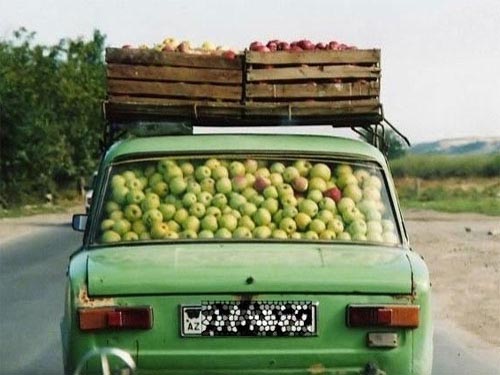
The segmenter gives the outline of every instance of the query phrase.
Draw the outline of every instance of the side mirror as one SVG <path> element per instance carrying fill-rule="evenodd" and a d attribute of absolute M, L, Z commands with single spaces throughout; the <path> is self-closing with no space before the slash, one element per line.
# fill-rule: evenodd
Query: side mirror
<path fill-rule="evenodd" d="M 73 230 L 82 232 L 85 231 L 86 226 L 88 217 L 88 215 L 82 214 L 77 214 L 72 216 L 72 226 Z"/>

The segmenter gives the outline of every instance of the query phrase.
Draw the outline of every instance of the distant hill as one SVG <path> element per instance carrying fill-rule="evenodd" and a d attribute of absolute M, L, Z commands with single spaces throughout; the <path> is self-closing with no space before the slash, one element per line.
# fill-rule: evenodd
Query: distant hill
<path fill-rule="evenodd" d="M 449 155 L 460 154 L 483 154 L 496 153 L 500 152 L 500 137 L 469 137 L 465 138 L 446 139 L 433 142 L 421 143 L 412 146 L 409 151 L 412 154 L 445 154 Z"/>

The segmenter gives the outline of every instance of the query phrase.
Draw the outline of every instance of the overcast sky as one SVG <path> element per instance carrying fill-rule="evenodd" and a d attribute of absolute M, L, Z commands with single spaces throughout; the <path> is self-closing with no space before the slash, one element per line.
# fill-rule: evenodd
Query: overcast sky
<path fill-rule="evenodd" d="M 153 44 L 169 36 L 199 44 L 206 40 L 242 49 L 254 40 L 280 39 L 290 41 L 306 38 L 315 41 L 337 40 L 363 48 L 382 48 L 382 99 L 386 117 L 414 142 L 469 136 L 500 136 L 500 0 L 426 0 L 414 1 L 392 0 L 307 0 L 297 1 L 247 0 L 191 1 L 143 0 L 139 1 L 57 0 L 0 0 L 0 38 L 9 38 L 12 32 L 22 26 L 37 33 L 37 42 L 51 44 L 64 37 L 89 37 L 95 28 L 107 35 L 107 44 L 111 46 Z"/>

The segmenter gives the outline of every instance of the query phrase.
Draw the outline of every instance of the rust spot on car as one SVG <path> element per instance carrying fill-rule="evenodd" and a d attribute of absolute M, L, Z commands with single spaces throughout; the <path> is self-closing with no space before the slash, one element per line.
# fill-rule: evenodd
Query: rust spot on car
<path fill-rule="evenodd" d="M 77 302 L 79 307 L 98 307 L 111 306 L 116 304 L 114 298 L 93 298 L 88 295 L 88 291 L 86 286 L 82 286 L 79 291 L 78 298 Z"/>
<path fill-rule="evenodd" d="M 407 302 L 412 303 L 415 301 L 415 297 L 413 294 L 409 295 L 403 294 L 405 295 L 393 295 L 392 298 L 399 301 L 403 301 Z"/>
<path fill-rule="evenodd" d="M 311 365 L 308 369 L 308 373 L 314 375 L 326 374 L 326 369 L 324 365 L 319 363 Z"/>

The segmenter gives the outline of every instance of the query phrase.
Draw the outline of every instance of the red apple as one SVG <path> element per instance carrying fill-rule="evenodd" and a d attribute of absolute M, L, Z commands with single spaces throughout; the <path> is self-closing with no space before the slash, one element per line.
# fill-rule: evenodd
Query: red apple
<path fill-rule="evenodd" d="M 162 49 L 162 51 L 167 52 L 172 52 L 176 50 L 169 44 L 166 44 Z"/>
<path fill-rule="evenodd" d="M 276 43 L 273 42 L 269 42 L 267 45 L 267 46 L 271 52 L 277 51 L 278 47 Z"/>
<path fill-rule="evenodd" d="M 255 41 L 251 43 L 249 49 L 256 52 L 257 48 L 264 47 L 262 43 L 258 41 Z"/>
<path fill-rule="evenodd" d="M 267 178 L 258 176 L 260 177 L 257 177 L 254 184 L 254 188 L 259 192 L 263 192 L 263 190 L 267 187 L 271 185 L 271 181 Z"/>
<path fill-rule="evenodd" d="M 278 45 L 278 50 L 282 51 L 286 51 L 290 50 L 290 44 L 286 42 L 280 42 Z"/>
<path fill-rule="evenodd" d="M 309 181 L 308 180 L 307 178 L 301 176 L 296 178 L 292 181 L 292 185 L 295 191 L 300 192 L 304 192 L 307 190 Z"/>
<path fill-rule="evenodd" d="M 336 187 L 334 187 L 329 189 L 324 192 L 324 196 L 333 199 L 336 203 L 339 202 L 342 197 L 342 193 L 340 189 Z"/>
<path fill-rule="evenodd" d="M 294 52 L 299 52 L 303 51 L 303 49 L 297 45 L 295 45 L 289 49 L 291 50 L 289 51 Z"/>
<path fill-rule="evenodd" d="M 221 55 L 225 58 L 229 60 L 232 60 L 236 58 L 236 56 L 235 52 L 234 52 L 230 50 L 226 51 Z"/>
<path fill-rule="evenodd" d="M 319 43 L 317 43 L 315 47 L 315 49 L 322 50 L 328 49 L 327 48 L 326 44 L 325 44 L 321 42 Z"/>
<path fill-rule="evenodd" d="M 328 45 L 328 49 L 331 50 L 336 50 L 338 49 L 338 45 L 339 45 L 337 41 L 330 41 Z"/>

